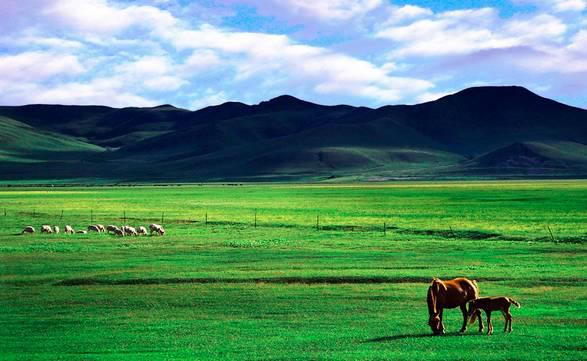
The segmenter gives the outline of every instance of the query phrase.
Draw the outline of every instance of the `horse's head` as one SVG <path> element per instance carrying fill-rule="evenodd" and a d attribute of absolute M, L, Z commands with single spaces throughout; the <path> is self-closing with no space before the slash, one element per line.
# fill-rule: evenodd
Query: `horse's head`
<path fill-rule="evenodd" d="M 468 304 L 468 311 L 467 315 L 469 318 L 473 316 L 473 315 L 478 309 L 477 305 L 476 304 L 476 300 L 471 300 Z"/>
<path fill-rule="evenodd" d="M 442 333 L 442 329 L 440 317 L 439 315 L 431 315 L 429 319 L 428 324 L 431 328 L 434 334 L 440 334 Z"/>

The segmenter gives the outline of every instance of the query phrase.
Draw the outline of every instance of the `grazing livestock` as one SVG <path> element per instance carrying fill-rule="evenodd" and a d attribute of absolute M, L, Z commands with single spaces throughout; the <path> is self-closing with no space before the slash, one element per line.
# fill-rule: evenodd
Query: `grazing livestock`
<path fill-rule="evenodd" d="M 469 317 L 476 313 L 481 309 L 485 311 L 487 317 L 488 335 L 493 334 L 493 326 L 491 322 L 491 311 L 501 311 L 505 320 L 504 332 L 512 332 L 512 317 L 509 311 L 511 304 L 515 305 L 519 309 L 521 304 L 511 298 L 505 297 L 485 297 L 472 300 L 469 304 Z M 474 318 L 471 318 L 471 323 L 474 323 Z"/>
<path fill-rule="evenodd" d="M 116 234 L 116 230 L 120 230 L 120 228 L 118 226 L 114 225 L 110 225 L 106 226 L 106 231 L 109 233 Z"/>
<path fill-rule="evenodd" d="M 137 230 L 133 227 L 126 225 L 122 227 L 122 230 L 126 236 L 127 233 L 128 235 L 137 236 L 138 234 Z"/>
<path fill-rule="evenodd" d="M 101 233 L 101 232 L 100 228 L 96 225 L 90 225 L 89 227 L 88 225 L 87 231 L 90 232 L 94 232 Z"/>
<path fill-rule="evenodd" d="M 138 236 L 139 235 L 144 235 L 146 236 L 148 234 L 147 229 L 143 226 L 139 226 L 137 229 Z"/>
<path fill-rule="evenodd" d="M 65 225 L 64 229 L 64 233 L 69 234 L 74 234 L 75 232 L 73 228 L 69 225 Z"/>
<path fill-rule="evenodd" d="M 162 236 L 163 235 L 165 234 L 165 230 L 164 229 L 161 225 L 157 224 L 151 224 L 149 227 L 151 235 L 154 233 L 156 233 Z"/>
<path fill-rule="evenodd" d="M 53 232 L 56 234 L 59 234 L 60 233 L 60 229 L 59 226 L 54 226 L 53 228 Z"/>
<path fill-rule="evenodd" d="M 34 234 L 35 232 L 35 228 L 31 226 L 27 226 L 22 230 L 21 234 Z"/>
<path fill-rule="evenodd" d="M 427 300 L 429 315 L 429 319 L 428 323 L 434 333 L 438 335 L 444 333 L 445 329 L 442 320 L 444 308 L 450 309 L 460 307 L 463 316 L 463 325 L 460 332 L 466 331 L 468 317 L 466 303 L 479 297 L 479 290 L 476 281 L 465 278 L 456 278 L 452 280 L 445 281 L 435 278 L 428 289 Z M 483 332 L 483 325 L 480 312 L 479 309 L 472 314 L 473 318 L 471 323 L 474 323 L 475 317 L 479 319 L 479 331 Z"/>
<path fill-rule="evenodd" d="M 42 225 L 41 229 L 41 233 L 42 233 L 52 234 L 53 232 L 53 228 L 52 230 L 51 226 L 47 225 Z"/>
<path fill-rule="evenodd" d="M 101 233 L 105 233 L 106 232 L 106 228 L 103 226 L 105 225 L 99 224 L 94 225 L 99 229 Z"/>
<path fill-rule="evenodd" d="M 79 230 L 75 233 L 80 234 L 86 234 L 89 232 L 85 230 Z"/>
<path fill-rule="evenodd" d="M 114 235 L 119 236 L 125 236 L 125 234 L 123 230 L 117 227 L 112 231 Z"/>

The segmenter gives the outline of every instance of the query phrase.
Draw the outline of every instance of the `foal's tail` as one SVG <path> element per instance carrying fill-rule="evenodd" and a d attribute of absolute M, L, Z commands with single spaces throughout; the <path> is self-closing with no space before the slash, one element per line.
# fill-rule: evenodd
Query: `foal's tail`
<path fill-rule="evenodd" d="M 508 298 L 509 302 L 514 305 L 518 308 L 522 307 L 521 306 L 520 303 L 519 303 L 513 299 L 512 298 Z"/>

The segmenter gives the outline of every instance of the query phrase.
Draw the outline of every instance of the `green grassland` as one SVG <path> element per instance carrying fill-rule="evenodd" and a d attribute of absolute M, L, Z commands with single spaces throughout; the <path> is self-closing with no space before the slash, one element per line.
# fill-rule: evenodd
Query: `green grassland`
<path fill-rule="evenodd" d="M 404 182 L 384 184 L 270 184 L 109 187 L 0 187 L 0 360 L 151 360 L 196 359 L 297 360 L 585 360 L 587 333 L 587 181 L 513 181 L 509 182 Z M 499 313 L 494 314 L 495 335 L 479 335 L 476 324 L 463 335 L 457 333 L 461 323 L 460 310 L 445 311 L 446 336 L 432 336 L 427 324 L 426 289 L 432 277 L 446 277 L 467 276 L 478 280 L 482 295 L 507 295 L 521 302 L 522 309 L 513 309 L 513 334 L 502 334 L 503 320 Z M 106 235 L 17 235 L 24 225 L 58 224 L 84 228 L 90 223 L 121 224 L 163 223 L 168 233 L 163 237 L 117 237 Z"/>

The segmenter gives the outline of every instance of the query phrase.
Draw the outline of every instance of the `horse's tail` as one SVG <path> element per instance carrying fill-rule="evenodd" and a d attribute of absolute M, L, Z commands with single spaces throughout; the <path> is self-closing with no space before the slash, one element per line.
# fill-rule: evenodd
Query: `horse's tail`
<path fill-rule="evenodd" d="M 508 298 L 508 299 L 510 303 L 511 304 L 515 305 L 518 309 L 519 308 L 521 307 L 520 303 L 519 303 L 513 299 L 512 298 Z"/>

